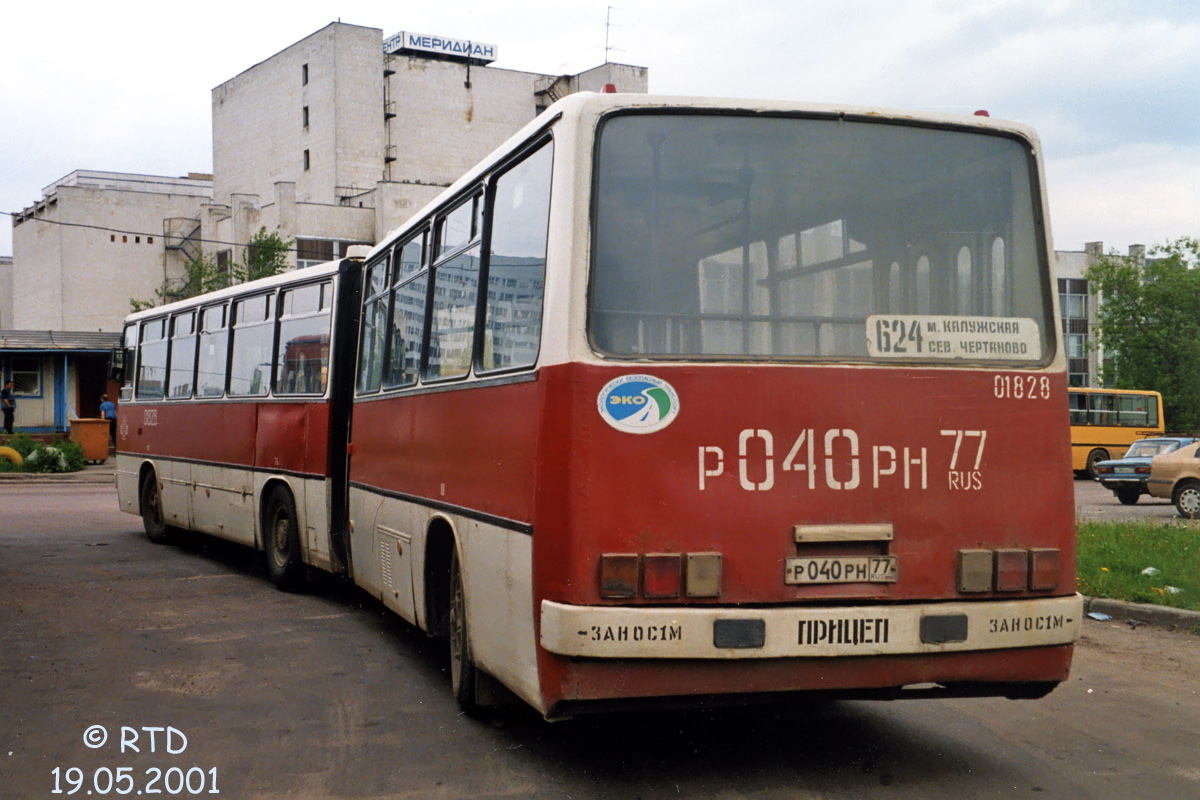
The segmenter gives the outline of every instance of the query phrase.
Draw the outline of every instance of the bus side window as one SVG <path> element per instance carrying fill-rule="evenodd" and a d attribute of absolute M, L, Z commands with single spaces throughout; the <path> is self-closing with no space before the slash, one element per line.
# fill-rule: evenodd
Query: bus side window
<path fill-rule="evenodd" d="M 193 382 L 196 356 L 195 311 L 175 315 L 171 321 L 171 335 L 168 364 L 169 364 L 167 397 L 175 399 L 191 398 L 193 391 Z"/>
<path fill-rule="evenodd" d="M 331 320 L 331 308 L 327 299 L 332 296 L 330 281 L 287 290 L 282 293 L 280 302 L 279 343 L 275 366 L 274 394 L 324 394 L 328 379 Z"/>
<path fill-rule="evenodd" d="M 428 231 L 424 231 L 415 238 L 398 248 L 395 253 L 395 284 L 391 291 L 391 324 L 387 366 L 384 382 L 388 388 L 411 386 L 416 382 L 420 366 L 428 277 L 425 255 Z"/>
<path fill-rule="evenodd" d="M 269 387 L 273 348 L 274 328 L 271 311 L 273 295 L 260 295 L 237 300 L 233 304 L 232 360 L 230 365 L 229 392 L 230 396 L 266 396 Z"/>
<path fill-rule="evenodd" d="M 163 399 L 166 373 L 167 347 L 166 332 L 166 318 L 160 318 L 142 323 L 136 395 L 138 400 Z"/>
<path fill-rule="evenodd" d="M 1069 392 L 1070 425 L 1083 425 L 1087 424 L 1087 394 L 1080 392 Z"/>
<path fill-rule="evenodd" d="M 1089 400 L 1090 423 L 1094 425 L 1111 426 L 1118 426 L 1117 396 L 1110 394 L 1091 394 Z"/>
<path fill-rule="evenodd" d="M 137 343 L 138 329 L 136 325 L 129 325 L 124 328 L 123 342 L 124 358 L 124 366 L 119 397 L 120 401 L 128 401 L 132 399 L 136 372 Z"/>
<path fill-rule="evenodd" d="M 196 396 L 201 397 L 221 397 L 225 392 L 228 347 L 227 305 L 207 307 L 201 311 L 199 331 L 199 344 L 197 362 Z"/>
<path fill-rule="evenodd" d="M 481 372 L 533 366 L 539 351 L 545 277 L 551 171 L 554 145 L 547 143 L 515 167 L 502 174 L 496 182 L 491 204 L 492 223 L 487 272 L 487 291 Z"/>
<path fill-rule="evenodd" d="M 1119 418 L 1121 426 L 1129 426 L 1146 427 L 1148 418 L 1147 409 L 1147 397 L 1143 395 L 1119 395 Z"/>
<path fill-rule="evenodd" d="M 478 237 L 477 210 L 480 197 L 477 193 L 439 219 L 437 225 L 437 244 L 440 260 L 433 265 L 431 276 L 433 296 L 428 349 L 423 378 L 433 380 L 464 377 L 470 370 L 474 344 L 475 323 L 479 286 L 481 247 Z"/>
<path fill-rule="evenodd" d="M 364 302 L 361 324 L 357 381 L 356 386 L 359 394 L 377 392 L 381 386 L 388 307 L 388 261 L 385 255 L 382 259 L 368 266 L 363 290 Z"/>

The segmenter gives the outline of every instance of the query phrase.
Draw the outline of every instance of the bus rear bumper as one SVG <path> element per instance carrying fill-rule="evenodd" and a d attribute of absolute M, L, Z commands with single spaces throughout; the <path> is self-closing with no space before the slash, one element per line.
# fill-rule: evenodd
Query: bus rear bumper
<path fill-rule="evenodd" d="M 797 607 L 767 608 L 705 607 L 700 608 L 576 606 L 542 600 L 540 644 L 546 651 L 560 656 L 601 659 L 689 659 L 718 660 L 887 656 L 987 651 L 1067 645 L 1079 638 L 1083 613 L 1082 595 L 991 601 L 837 607 Z"/>

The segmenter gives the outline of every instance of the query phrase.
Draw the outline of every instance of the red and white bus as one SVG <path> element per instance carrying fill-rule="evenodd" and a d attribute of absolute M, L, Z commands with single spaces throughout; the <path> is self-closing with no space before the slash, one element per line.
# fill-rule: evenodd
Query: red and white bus
<path fill-rule="evenodd" d="M 550 718 L 632 703 L 814 691 L 881 697 L 952 695 L 1041 696 L 1067 678 L 1083 609 L 1076 582 L 1065 363 L 1057 321 L 1039 143 L 1027 127 L 989 119 L 809 105 L 623 95 L 576 95 L 560 101 L 362 258 L 294 273 L 129 318 L 130 399 L 121 406 L 118 485 L 123 508 L 143 515 L 156 536 L 164 524 L 194 528 L 264 547 L 277 579 L 289 583 L 288 565 L 307 564 L 342 572 L 412 624 L 449 640 L 453 693 L 466 709 L 495 700 L 497 682 Z M 229 303 L 233 334 L 208 348 L 232 353 L 226 382 L 206 376 L 215 394 L 154 394 L 177 383 L 171 329 L 180 315 Z M 320 393 L 290 394 L 280 371 L 313 343 L 286 335 L 289 291 L 319 285 L 332 302 Z M 261 325 L 262 341 L 242 352 L 237 339 L 240 325 Z"/>

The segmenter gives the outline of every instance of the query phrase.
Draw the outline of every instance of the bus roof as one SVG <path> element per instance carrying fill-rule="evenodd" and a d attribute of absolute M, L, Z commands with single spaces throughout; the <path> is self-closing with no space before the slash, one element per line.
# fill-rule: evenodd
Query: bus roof
<path fill-rule="evenodd" d="M 712 111 L 722 113 L 753 113 L 771 115 L 791 115 L 977 130 L 1019 137 L 1029 143 L 1035 154 L 1040 154 L 1039 140 L 1033 128 L 1022 123 L 978 115 L 968 115 L 849 105 L 838 105 L 776 100 L 764 100 L 662 95 L 578 92 L 556 102 L 525 126 L 398 227 L 387 234 L 369 251 L 368 260 L 425 219 L 448 200 L 472 185 L 483 175 L 515 150 L 541 134 L 560 120 L 576 123 L 622 109 L 645 110 Z"/>
<path fill-rule="evenodd" d="M 341 260 L 337 260 L 299 269 L 285 271 L 276 275 L 238 284 L 218 290 L 138 312 L 128 315 L 123 322 L 127 325 L 144 319 L 152 318 L 182 310 L 211 304 L 226 299 L 263 290 L 269 290 L 279 286 L 305 282 L 340 273 Z"/>

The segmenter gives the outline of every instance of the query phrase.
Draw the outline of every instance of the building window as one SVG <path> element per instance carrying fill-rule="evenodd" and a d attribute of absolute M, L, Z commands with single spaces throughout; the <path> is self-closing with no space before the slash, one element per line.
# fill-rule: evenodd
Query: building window
<path fill-rule="evenodd" d="M 11 379 L 13 383 L 13 390 L 16 395 L 31 396 L 41 396 L 41 364 L 39 360 L 34 358 L 14 358 L 11 363 Z"/>
<path fill-rule="evenodd" d="M 1086 319 L 1088 315 L 1088 308 L 1087 281 L 1078 279 L 1059 279 L 1061 311 L 1063 319 Z"/>
<path fill-rule="evenodd" d="M 307 130 L 309 127 L 310 122 L 309 107 L 305 105 L 302 109 L 302 122 L 303 128 Z"/>
<path fill-rule="evenodd" d="M 346 257 L 349 247 L 359 244 L 371 244 L 366 242 L 345 240 L 317 239 L 298 238 L 295 243 L 296 249 L 297 268 L 302 268 Z"/>
<path fill-rule="evenodd" d="M 308 171 L 310 168 L 310 151 L 306 148 L 303 152 L 303 167 L 304 171 Z"/>
<path fill-rule="evenodd" d="M 153 244 L 154 242 L 154 237 L 152 236 L 148 236 L 147 239 L 147 243 L 149 244 Z"/>
<path fill-rule="evenodd" d="M 1065 338 L 1067 347 L 1067 356 L 1070 358 L 1086 358 L 1087 354 L 1086 345 L 1086 335 L 1082 334 L 1067 334 Z"/>
<path fill-rule="evenodd" d="M 301 75 L 302 85 L 308 85 L 308 63 L 302 64 Z"/>

